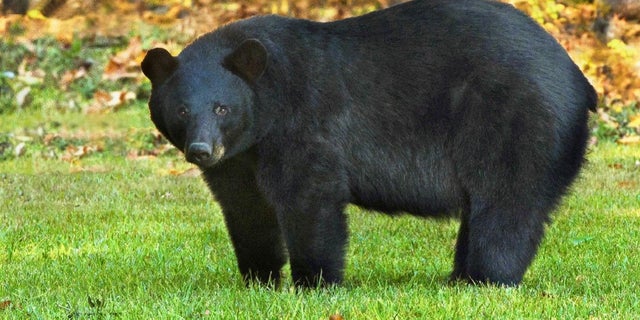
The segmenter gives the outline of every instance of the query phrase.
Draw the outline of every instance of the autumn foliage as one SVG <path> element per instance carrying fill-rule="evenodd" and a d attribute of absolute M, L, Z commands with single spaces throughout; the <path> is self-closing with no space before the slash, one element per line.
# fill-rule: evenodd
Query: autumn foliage
<path fill-rule="evenodd" d="M 45 11 L 33 8 L 24 15 L 8 14 L 0 15 L 0 26 L 2 58 L 0 62 L 0 113 L 13 112 L 18 109 L 33 108 L 69 109 L 87 113 L 112 112 L 147 99 L 149 86 L 139 70 L 139 64 L 147 49 L 161 45 L 176 55 L 188 41 L 225 23 L 259 14 L 277 14 L 323 21 L 328 21 L 350 17 L 392 5 L 399 0 L 272 0 L 226 1 L 202 0 L 90 1 L 68 0 L 64 1 L 40 1 L 49 5 Z M 611 13 L 600 5 L 582 1 L 561 3 L 547 0 L 505 0 L 534 18 L 564 46 L 595 87 L 600 97 L 599 111 L 593 122 L 595 136 L 601 139 L 612 139 L 621 143 L 632 144 L 640 141 L 640 23 Z"/>

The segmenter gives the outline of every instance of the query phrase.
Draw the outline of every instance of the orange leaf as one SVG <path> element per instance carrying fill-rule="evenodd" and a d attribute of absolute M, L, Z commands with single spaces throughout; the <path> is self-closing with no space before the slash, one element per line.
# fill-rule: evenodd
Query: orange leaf
<path fill-rule="evenodd" d="M 20 304 L 18 304 L 14 302 L 11 300 L 3 300 L 5 301 L 0 301 L 0 311 L 7 309 L 12 308 L 20 309 L 21 308 Z"/>
<path fill-rule="evenodd" d="M 72 82 L 78 79 L 85 77 L 87 73 L 85 68 L 78 68 L 80 69 L 70 70 L 68 71 L 63 74 L 60 81 L 61 86 L 66 89 Z"/>
<path fill-rule="evenodd" d="M 126 48 L 110 58 L 105 68 L 102 79 L 114 81 L 123 78 L 134 78 L 140 76 L 138 69 L 140 63 L 143 56 L 142 43 L 140 37 L 133 37 Z"/>
<path fill-rule="evenodd" d="M 627 126 L 631 128 L 640 128 L 640 113 L 639 115 L 635 115 L 630 117 L 630 121 Z"/>

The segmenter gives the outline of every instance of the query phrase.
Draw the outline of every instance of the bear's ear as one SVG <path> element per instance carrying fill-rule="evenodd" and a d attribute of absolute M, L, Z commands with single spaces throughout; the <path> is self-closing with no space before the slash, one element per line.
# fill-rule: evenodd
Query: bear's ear
<path fill-rule="evenodd" d="M 150 79 L 153 86 L 161 85 L 178 67 L 178 60 L 174 57 L 166 50 L 162 48 L 156 48 L 147 52 L 147 53 L 141 64 L 141 68 L 144 74 Z"/>
<path fill-rule="evenodd" d="M 267 50 L 263 44 L 258 39 L 249 39 L 242 42 L 239 47 L 235 49 L 232 53 L 225 57 L 223 62 L 223 66 L 232 72 L 236 74 L 248 82 L 253 83 L 262 76 L 266 68 L 268 55 Z"/>

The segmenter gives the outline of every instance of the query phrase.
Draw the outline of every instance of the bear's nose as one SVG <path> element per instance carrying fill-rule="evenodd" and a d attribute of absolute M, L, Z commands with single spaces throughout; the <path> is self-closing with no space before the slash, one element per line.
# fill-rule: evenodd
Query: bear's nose
<path fill-rule="evenodd" d="M 187 161 L 191 162 L 197 165 L 201 164 L 205 162 L 211 158 L 212 154 L 212 148 L 209 144 L 200 142 L 196 142 L 189 145 L 187 152 Z"/>

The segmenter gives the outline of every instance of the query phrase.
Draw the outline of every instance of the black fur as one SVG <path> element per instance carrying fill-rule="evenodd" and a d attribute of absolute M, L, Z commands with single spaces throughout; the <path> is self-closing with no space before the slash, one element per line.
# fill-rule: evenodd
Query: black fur
<path fill-rule="evenodd" d="M 343 276 L 347 223 L 344 208 L 349 203 L 391 214 L 406 212 L 421 216 L 449 216 L 460 212 L 461 226 L 456 248 L 452 278 L 516 286 L 534 257 L 552 211 L 578 173 L 583 160 L 588 134 L 588 109 L 595 110 L 597 97 L 592 87 L 559 44 L 528 17 L 507 4 L 477 0 L 428 0 L 411 2 L 355 18 L 329 23 L 323 23 L 272 16 L 256 17 L 227 25 L 194 41 L 176 58 L 163 51 L 151 51 L 141 66 L 153 85 L 150 107 L 152 120 L 160 131 L 193 162 L 201 167 L 205 179 L 222 207 L 243 278 L 277 282 L 288 255 L 295 283 L 302 286 L 339 283 Z"/>

